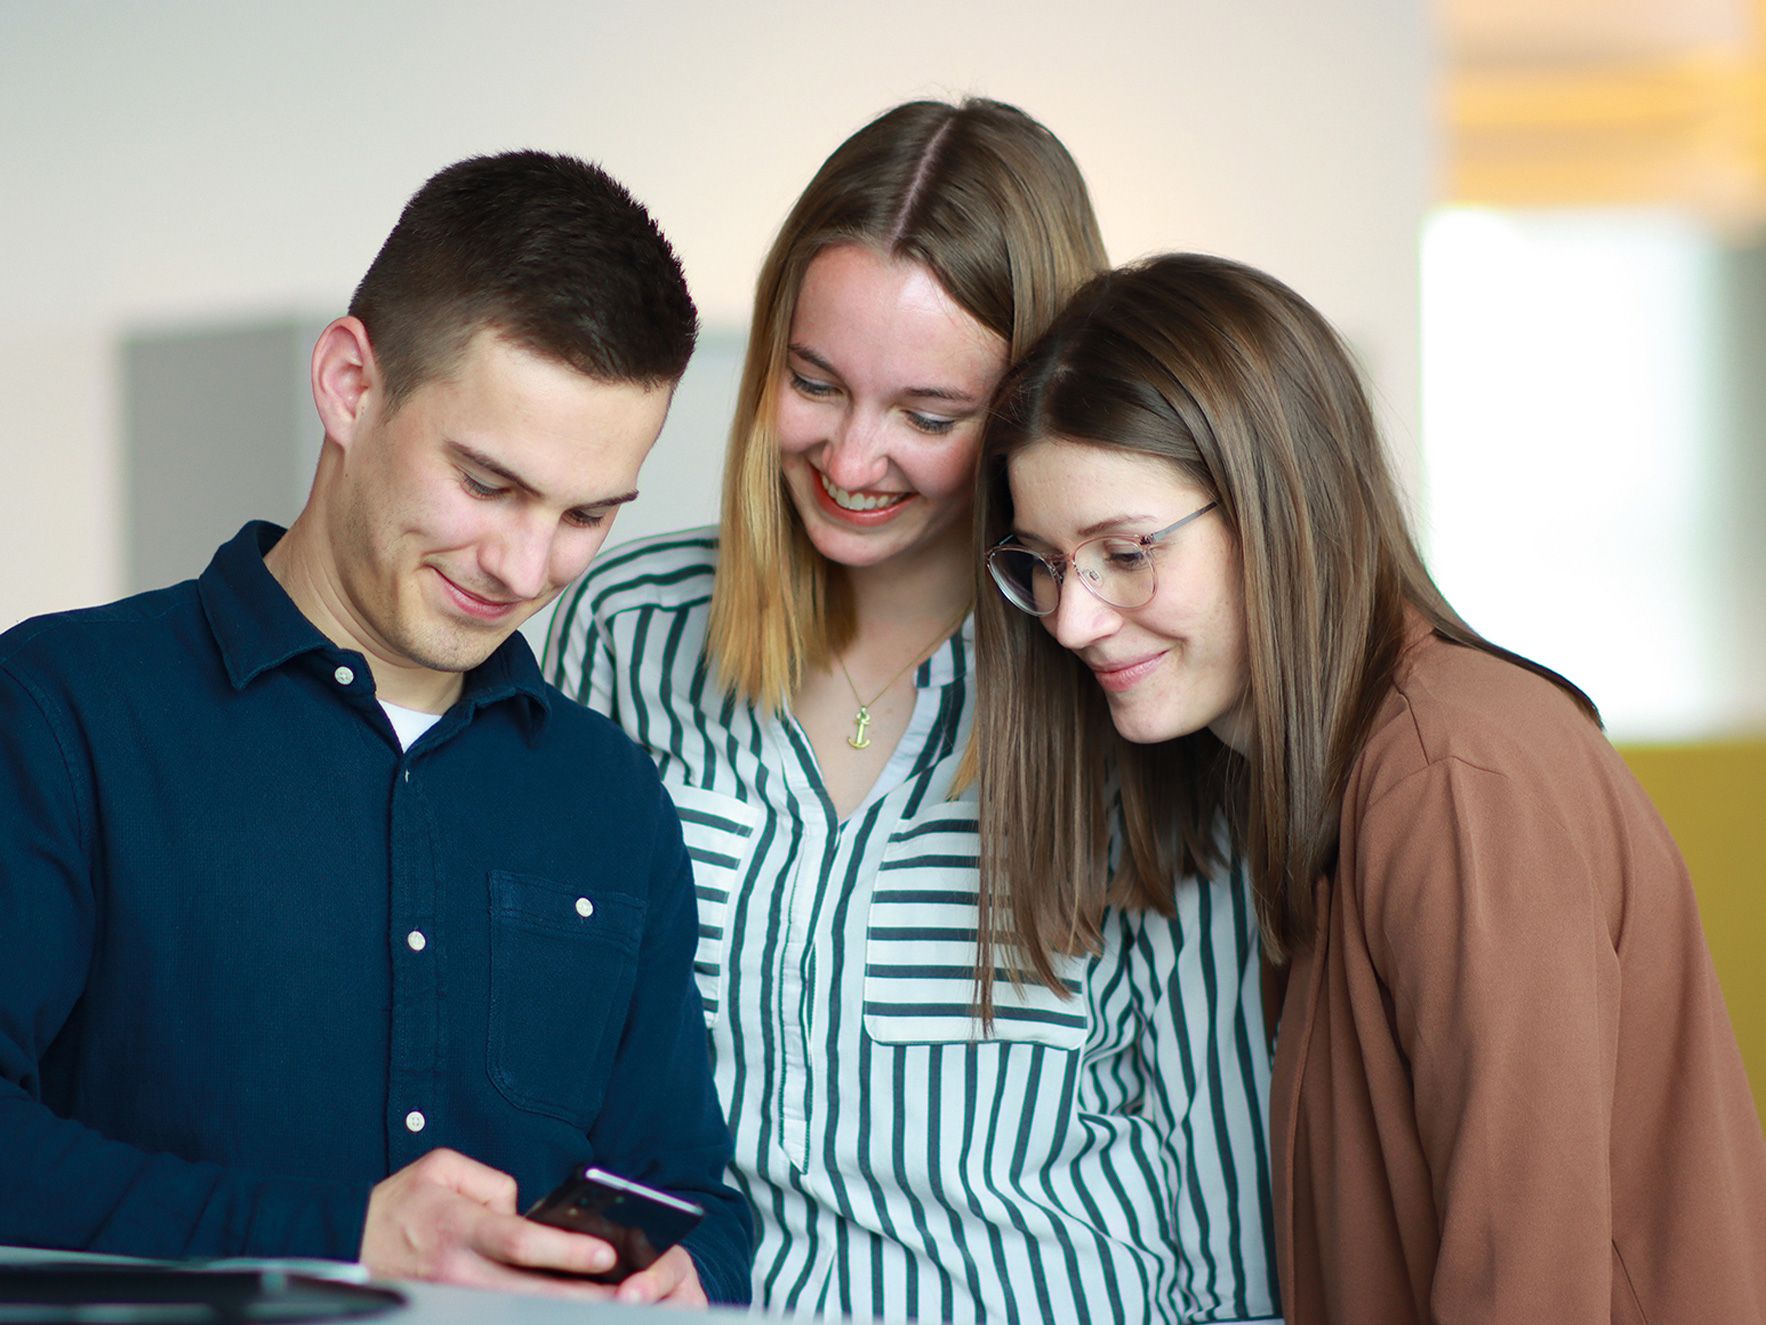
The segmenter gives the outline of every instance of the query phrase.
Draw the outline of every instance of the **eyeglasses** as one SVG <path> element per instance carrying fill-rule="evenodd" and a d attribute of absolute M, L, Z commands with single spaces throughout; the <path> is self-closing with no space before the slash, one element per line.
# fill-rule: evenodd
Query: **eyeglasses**
<path fill-rule="evenodd" d="M 1159 542 L 1217 507 L 1213 501 L 1160 530 L 1132 538 L 1104 536 L 1081 543 L 1066 557 L 1049 557 L 1005 540 L 986 552 L 986 567 L 1003 596 L 1015 606 L 1035 617 L 1048 616 L 1058 607 L 1062 584 L 1069 564 L 1077 571 L 1077 580 L 1097 599 L 1113 608 L 1130 609 L 1146 605 L 1155 594 L 1157 581 L 1152 553 Z"/>

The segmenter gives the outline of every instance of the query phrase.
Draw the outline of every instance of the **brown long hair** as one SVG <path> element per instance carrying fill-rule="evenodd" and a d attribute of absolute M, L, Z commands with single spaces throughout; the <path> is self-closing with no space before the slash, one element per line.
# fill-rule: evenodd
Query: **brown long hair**
<path fill-rule="evenodd" d="M 1015 952 L 1014 970 L 1057 986 L 1050 954 L 1096 945 L 1098 914 L 1106 900 L 1171 912 L 1175 878 L 1220 866 L 1220 823 L 1248 862 L 1266 950 L 1278 962 L 1312 933 L 1312 881 L 1334 864 L 1343 786 L 1393 677 L 1411 612 L 1448 640 L 1505 658 L 1559 684 L 1598 722 L 1593 703 L 1561 675 L 1485 641 L 1460 618 L 1434 584 L 1408 530 L 1400 498 L 1353 357 L 1325 319 L 1287 286 L 1252 268 L 1211 256 L 1170 254 L 1102 276 L 1089 284 L 1002 382 L 983 445 L 976 517 L 979 546 L 989 547 L 1013 530 L 1007 463 L 1018 450 L 1048 437 L 1161 457 L 1213 497 L 1238 546 L 1244 579 L 1251 723 L 1250 751 L 1242 759 L 1206 730 L 1162 744 L 1137 746 L 1117 737 L 1096 684 L 1041 625 L 984 584 L 977 600 L 978 737 L 981 786 L 982 949 L 977 970 L 982 1013 L 990 1012 L 995 957 Z M 1111 880 L 1107 841 L 1110 785 L 1119 785 L 1123 828 L 1121 864 Z"/>
<path fill-rule="evenodd" d="M 982 98 L 957 105 L 924 100 L 899 105 L 854 133 L 823 164 L 785 220 L 761 270 L 724 473 L 719 561 L 708 626 L 708 650 L 725 685 L 743 697 L 777 709 L 793 695 L 804 668 L 824 661 L 849 640 L 853 626 L 846 582 L 813 548 L 782 482 L 774 418 L 792 317 L 806 270 L 818 252 L 852 242 L 925 265 L 959 306 L 1007 343 L 1009 359 L 1023 353 L 1077 287 L 1107 264 L 1084 179 L 1062 143 L 1042 125 L 1015 107 Z"/>

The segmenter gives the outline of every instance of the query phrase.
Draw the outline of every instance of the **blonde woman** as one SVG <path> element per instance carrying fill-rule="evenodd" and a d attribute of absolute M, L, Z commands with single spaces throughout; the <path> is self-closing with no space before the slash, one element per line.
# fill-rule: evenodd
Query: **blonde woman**
<path fill-rule="evenodd" d="M 1263 1137 L 1268 1065 L 1258 991 L 1256 926 L 1243 888 L 1193 882 L 1175 908 L 1107 915 L 1092 945 L 1061 963 L 1062 997 L 1034 983 L 996 988 L 990 1024 L 975 1017 L 977 813 L 957 774 L 971 733 L 972 484 L 984 418 L 999 376 L 1105 258 L 1085 186 L 1066 149 L 1036 121 L 998 102 L 903 104 L 859 131 L 828 159 L 789 215 L 763 267 L 726 470 L 722 525 L 616 549 L 564 598 L 548 646 L 548 673 L 565 691 L 612 715 L 656 760 L 678 808 L 696 864 L 702 933 L 697 966 L 719 1088 L 737 1140 L 733 1174 L 757 1212 L 756 1302 L 771 1310 L 942 1320 L 1191 1321 L 1266 1315 L 1274 1310 Z"/>

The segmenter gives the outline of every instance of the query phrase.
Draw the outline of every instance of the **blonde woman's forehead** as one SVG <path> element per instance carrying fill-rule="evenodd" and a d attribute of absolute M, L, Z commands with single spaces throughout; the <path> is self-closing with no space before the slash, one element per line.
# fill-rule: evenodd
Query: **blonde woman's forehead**
<path fill-rule="evenodd" d="M 810 264 L 791 319 L 788 349 L 840 375 L 866 378 L 865 384 L 900 392 L 953 393 L 985 400 L 1005 368 L 1006 344 L 962 309 L 922 263 L 884 256 L 868 246 L 852 244 L 824 250 Z"/>

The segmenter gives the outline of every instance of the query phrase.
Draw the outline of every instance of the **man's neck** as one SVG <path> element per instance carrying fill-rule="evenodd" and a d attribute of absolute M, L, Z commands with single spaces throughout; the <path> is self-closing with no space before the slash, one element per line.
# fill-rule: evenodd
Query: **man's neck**
<path fill-rule="evenodd" d="M 359 652 L 367 660 L 379 699 L 420 712 L 443 713 L 457 700 L 463 689 L 463 676 L 416 665 L 396 655 L 353 609 L 333 559 L 328 555 L 323 539 L 312 526 L 310 512 L 304 512 L 264 557 L 266 568 L 307 620 L 335 645 Z"/>

